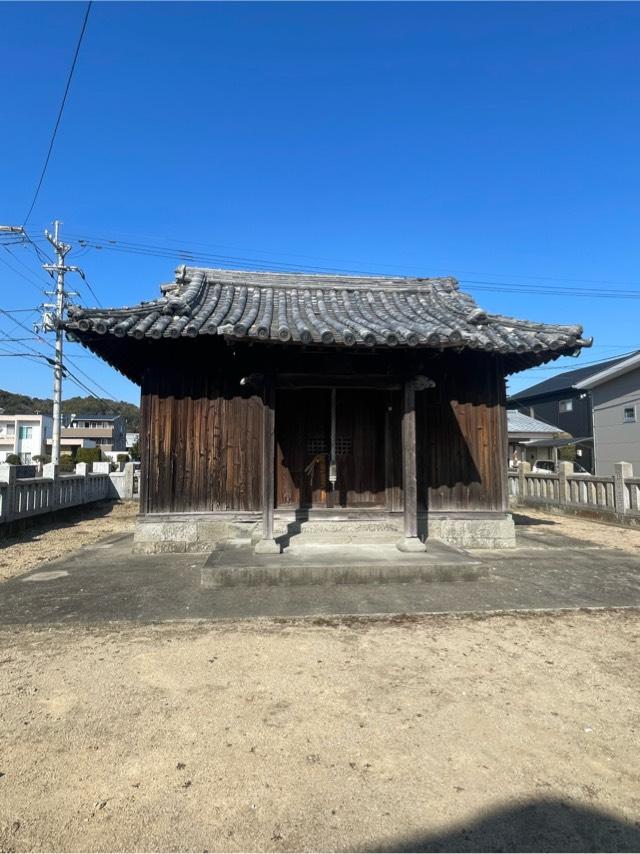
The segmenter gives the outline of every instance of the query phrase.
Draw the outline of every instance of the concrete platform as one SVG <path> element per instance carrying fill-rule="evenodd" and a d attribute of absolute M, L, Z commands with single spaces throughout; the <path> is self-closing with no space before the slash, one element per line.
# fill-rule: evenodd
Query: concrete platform
<path fill-rule="evenodd" d="M 344 544 L 297 543 L 279 554 L 256 554 L 248 543 L 217 549 L 209 556 L 201 570 L 202 587 L 214 588 L 235 586 L 276 585 L 399 583 L 414 581 L 451 581 L 474 580 L 489 574 L 489 565 L 461 550 L 436 541 L 429 541 L 427 550 L 419 553 L 402 553 L 391 543 L 380 542 L 376 545 Z"/>
<path fill-rule="evenodd" d="M 640 608 L 640 556 L 590 544 L 563 535 L 552 519 L 530 519 L 521 513 L 516 519 L 518 547 L 510 551 L 471 553 L 492 568 L 489 574 L 470 582 L 317 584 L 237 586 L 210 588 L 202 586 L 202 570 L 209 556 L 185 554 L 132 555 L 132 535 L 115 535 L 0 584 L 0 626 L 38 625 L 42 626 L 130 622 L 199 621 L 272 618 L 285 619 L 369 618 L 381 615 L 512 612 L 593 608 Z"/>

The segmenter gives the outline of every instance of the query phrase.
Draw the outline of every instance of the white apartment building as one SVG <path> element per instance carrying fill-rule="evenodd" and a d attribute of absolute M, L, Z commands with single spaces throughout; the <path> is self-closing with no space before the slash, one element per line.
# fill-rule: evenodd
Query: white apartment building
<path fill-rule="evenodd" d="M 29 415 L 0 413 L 0 463 L 5 462 L 7 455 L 15 454 L 20 457 L 22 464 L 31 464 L 36 456 L 44 456 L 46 452 L 46 441 L 52 437 L 52 417 L 48 415 Z"/>

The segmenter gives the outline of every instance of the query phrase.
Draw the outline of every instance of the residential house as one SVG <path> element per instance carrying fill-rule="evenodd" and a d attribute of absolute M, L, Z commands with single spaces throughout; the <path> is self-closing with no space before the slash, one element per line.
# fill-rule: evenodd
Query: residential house
<path fill-rule="evenodd" d="M 558 447 L 568 443 L 571 438 L 568 433 L 555 426 L 533 418 L 515 409 L 508 409 L 507 414 L 507 425 L 509 448 L 509 467 L 514 468 L 521 462 L 527 462 L 532 466 L 540 460 L 550 460 L 557 462 Z"/>
<path fill-rule="evenodd" d="M 581 392 L 589 392 L 592 404 L 595 465 L 595 474 L 601 476 L 610 476 L 614 474 L 614 463 L 623 461 L 633 463 L 635 476 L 640 476 L 640 351 L 631 356 L 608 366 L 601 365 L 598 372 L 578 382 L 575 388 Z"/>
<path fill-rule="evenodd" d="M 61 452 L 75 454 L 78 448 L 99 447 L 104 451 L 112 451 L 125 452 L 126 423 L 124 418 L 119 415 L 74 415 L 70 416 L 67 424 L 61 428 Z"/>
<path fill-rule="evenodd" d="M 624 361 L 628 357 L 619 357 L 594 365 L 590 365 L 556 374 L 550 378 L 511 395 L 508 401 L 509 405 L 532 417 L 557 426 L 563 431 L 574 437 L 577 457 L 577 461 L 585 470 L 593 472 L 593 419 L 591 394 L 588 388 L 578 385 L 599 373 Z"/>
<path fill-rule="evenodd" d="M 259 536 L 256 551 L 279 553 L 282 545 L 274 539 L 274 517 L 283 526 L 303 519 L 328 518 L 327 540 L 339 525 L 353 524 L 364 539 L 375 527 L 372 520 L 399 532 L 398 549 L 421 551 L 428 536 L 465 546 L 507 547 L 516 544 L 507 491 L 506 375 L 577 352 L 592 342 L 582 338 L 582 327 L 532 323 L 486 312 L 450 278 L 354 277 L 180 267 L 174 284 L 161 288 L 161 298 L 123 309 L 72 308 L 64 327 L 87 347 L 141 387 L 141 499 L 134 546 L 139 551 L 205 551 L 229 536 Z"/>
<path fill-rule="evenodd" d="M 50 415 L 34 414 L 12 414 L 0 413 L 0 462 L 4 462 L 9 454 L 15 454 L 19 456 L 23 465 L 30 465 L 35 458 L 46 454 L 46 443 L 52 435 L 52 419 Z"/>

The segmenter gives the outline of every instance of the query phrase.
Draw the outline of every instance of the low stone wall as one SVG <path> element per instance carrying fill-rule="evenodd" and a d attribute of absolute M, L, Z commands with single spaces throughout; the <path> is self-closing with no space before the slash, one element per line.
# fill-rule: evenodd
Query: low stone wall
<path fill-rule="evenodd" d="M 39 477 L 20 479 L 16 478 L 16 467 L 2 463 L 0 467 L 0 525 L 104 499 L 109 496 L 110 484 L 108 474 L 87 472 L 86 464 L 79 464 L 75 474 L 60 474 L 57 466 L 50 464 L 43 466 L 43 476 Z"/>
<path fill-rule="evenodd" d="M 134 468 L 132 463 L 125 464 L 123 472 L 110 473 L 110 463 L 93 463 L 93 471 L 88 463 L 78 463 L 75 468 L 75 473 L 60 473 L 58 466 L 46 463 L 41 477 L 18 477 L 21 467 L 4 464 L 0 464 L 0 526 L 48 513 L 110 498 L 129 500 L 134 498 Z"/>
<path fill-rule="evenodd" d="M 634 478 L 632 464 L 622 462 L 615 464 L 613 477 L 601 477 L 574 473 L 572 463 L 560 463 L 559 473 L 531 472 L 528 464 L 524 463 L 517 473 L 509 473 L 508 479 L 510 503 L 517 507 L 536 507 L 551 512 L 556 512 L 635 527 L 640 526 L 640 478 Z"/>

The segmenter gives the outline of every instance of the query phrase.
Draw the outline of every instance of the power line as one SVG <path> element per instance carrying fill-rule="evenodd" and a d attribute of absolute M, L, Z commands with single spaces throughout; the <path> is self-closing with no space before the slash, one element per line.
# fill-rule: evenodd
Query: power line
<path fill-rule="evenodd" d="M 19 276 L 26 281 L 33 287 L 37 289 L 39 293 L 43 294 L 43 287 L 32 279 L 17 269 L 5 259 L 0 256 L 0 262 L 14 273 L 14 274 Z M 9 251 L 5 245 L 5 250 Z"/>
<path fill-rule="evenodd" d="M 370 261 L 356 261 L 352 259 L 345 259 L 296 253 L 233 246 L 226 244 L 210 244 L 171 237 L 137 233 L 130 236 L 146 238 L 150 240 L 160 241 L 164 244 L 173 243 L 210 248 L 233 249 L 244 252 L 320 260 L 353 265 L 372 265 Z M 473 275 L 480 275 L 495 278 L 517 278 L 560 282 L 567 282 L 600 285 L 634 285 L 635 283 L 626 281 L 585 279 L 510 273 L 491 273 L 459 269 L 452 265 L 436 264 L 433 269 L 447 270 L 464 276 Z M 415 270 L 416 266 L 399 263 L 374 262 L 373 266 L 380 267 L 385 267 L 395 270 L 400 269 Z M 89 238 L 101 242 L 117 242 L 106 238 Z M 123 232 L 114 232 L 119 235 Z M 269 263 L 279 263 L 274 261 Z"/>
<path fill-rule="evenodd" d="M 51 155 L 53 147 L 64 109 L 71 82 L 85 31 L 89 14 L 92 4 L 92 0 L 89 0 L 85 13 L 83 22 L 79 37 L 77 42 L 75 51 L 56 121 L 50 141 L 47 154 L 33 198 L 27 214 L 23 223 L 23 228 L 27 223 L 33 210 L 41 188 Z"/>
<path fill-rule="evenodd" d="M 54 365 L 54 360 L 42 354 L 22 353 L 2 347 L 0 347 L 0 356 L 10 358 L 25 358 L 42 366 L 45 361 L 48 367 Z M 81 390 L 86 392 L 92 397 L 105 405 L 108 410 L 110 408 L 110 404 L 102 398 L 97 395 L 85 384 L 76 377 L 67 367 L 63 366 L 63 370 L 66 377 Z"/>
<path fill-rule="evenodd" d="M 12 250 L 5 246 L 4 248 L 15 261 L 29 273 L 35 276 L 39 276 L 39 273 L 35 273 L 26 263 L 19 258 L 17 256 Z M 43 279 L 44 286 L 49 287 L 50 283 Z"/>
<path fill-rule="evenodd" d="M 78 271 L 84 283 L 87 287 L 99 307 L 103 307 L 94 289 L 87 278 L 85 273 L 82 271 Z"/>
<path fill-rule="evenodd" d="M 112 395 L 91 377 L 87 374 L 78 366 L 74 363 L 70 356 L 66 356 L 66 362 L 71 363 L 79 373 L 86 377 L 88 381 L 92 383 L 115 402 L 116 398 Z M 15 322 L 18 326 L 31 333 L 30 329 L 11 315 L 10 311 L 0 308 L 0 313 L 8 317 Z M 35 334 L 36 339 L 47 346 L 55 352 L 55 347 L 49 341 L 38 334 Z M 29 348 L 39 356 L 43 355 L 33 348 Z M 1 329 L 0 334 L 5 334 Z M 92 395 L 98 397 L 92 391 Z"/>
<path fill-rule="evenodd" d="M 251 263 L 256 269 L 273 270 L 278 261 L 242 256 L 234 256 L 195 251 L 183 248 L 131 242 L 125 240 L 103 239 L 75 235 L 74 238 L 83 246 L 150 257 L 177 259 L 194 263 L 237 266 Z M 527 294 L 563 295 L 604 299 L 640 299 L 640 288 L 610 288 L 605 291 L 600 288 L 596 288 L 553 285 L 537 285 L 517 282 L 480 280 L 461 278 L 461 282 L 472 290 Z M 318 272 L 317 268 L 308 265 L 283 263 L 279 268 L 302 272 Z M 349 270 L 333 268 L 326 268 L 326 272 L 356 275 L 377 275 L 369 270 Z"/>

